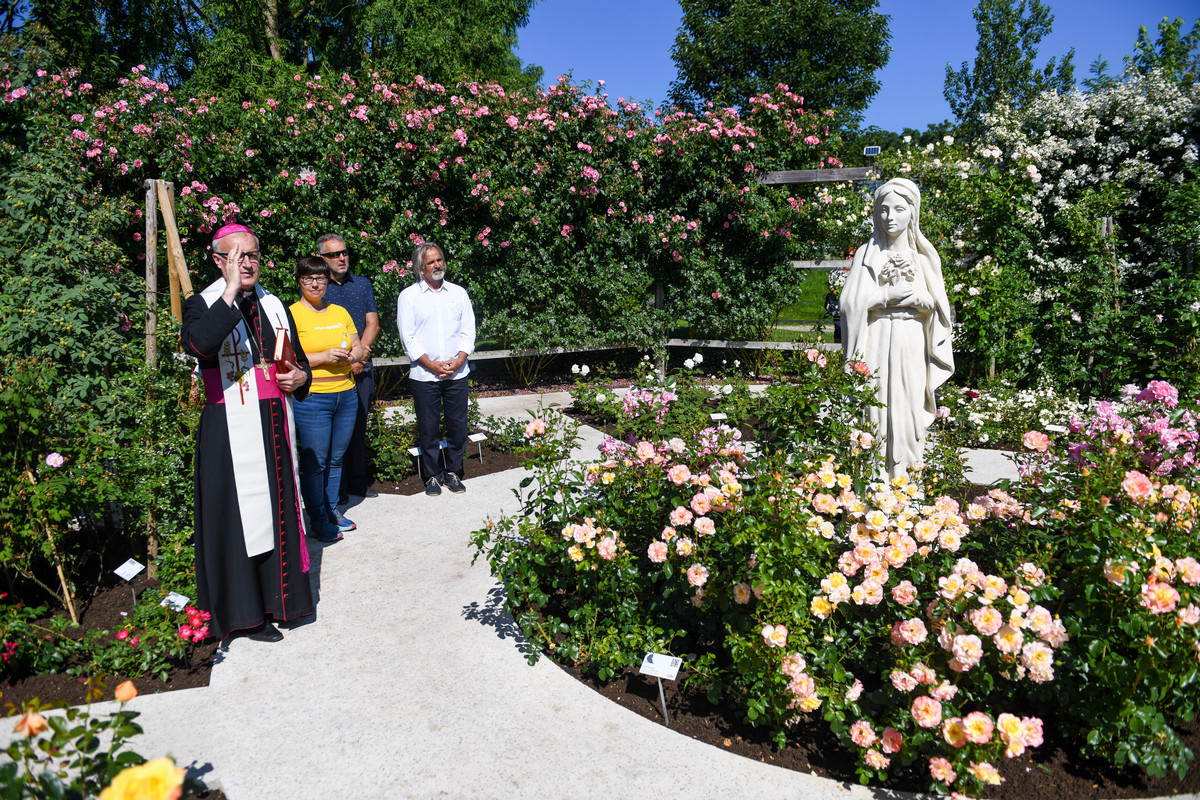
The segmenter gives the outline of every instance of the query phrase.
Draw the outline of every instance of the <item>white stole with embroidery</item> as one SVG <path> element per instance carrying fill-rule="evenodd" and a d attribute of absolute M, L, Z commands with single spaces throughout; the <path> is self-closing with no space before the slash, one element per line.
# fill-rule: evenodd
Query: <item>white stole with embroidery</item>
<path fill-rule="evenodd" d="M 262 446 L 263 436 L 257 381 L 253 374 L 255 366 L 245 319 L 239 319 L 237 326 L 224 341 L 217 356 L 234 474 L 234 479 L 247 556 L 253 556 L 272 551 L 275 544 L 275 524 L 277 512 L 270 491 L 271 484 L 265 450 Z M 277 320 L 281 328 L 288 330 L 286 311 L 280 300 L 257 284 L 253 287 L 268 320 Z M 292 476 L 297 499 L 299 494 L 292 397 L 284 393 L 288 445 L 291 450 Z M 222 277 L 200 293 L 209 307 L 220 300 L 227 282 Z M 263 353 L 263 358 L 269 361 L 272 354 Z M 305 533 L 301 521 L 301 537 Z"/>

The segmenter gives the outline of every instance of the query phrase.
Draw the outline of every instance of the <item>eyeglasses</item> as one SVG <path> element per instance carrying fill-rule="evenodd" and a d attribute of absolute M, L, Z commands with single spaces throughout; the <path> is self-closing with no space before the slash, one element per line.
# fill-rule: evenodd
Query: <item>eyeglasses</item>
<path fill-rule="evenodd" d="M 305 276 L 298 279 L 300 283 L 306 285 L 327 284 L 329 279 L 324 276 Z"/>
<path fill-rule="evenodd" d="M 261 258 L 261 253 L 256 251 L 246 252 L 241 254 L 241 258 L 253 263 L 258 263 Z M 214 255 L 223 259 L 227 259 L 230 254 L 214 251 Z"/>
<path fill-rule="evenodd" d="M 322 253 L 321 256 L 325 258 L 336 259 L 348 255 L 348 249 L 345 248 L 340 250 Z"/>

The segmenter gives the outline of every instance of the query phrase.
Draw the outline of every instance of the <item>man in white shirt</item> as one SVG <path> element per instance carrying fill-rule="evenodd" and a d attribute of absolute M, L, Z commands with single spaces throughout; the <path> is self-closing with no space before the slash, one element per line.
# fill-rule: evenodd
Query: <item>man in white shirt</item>
<path fill-rule="evenodd" d="M 410 360 L 410 382 L 417 422 L 422 473 L 426 478 L 426 495 L 440 495 L 442 484 L 455 493 L 463 493 L 463 459 L 467 438 L 469 356 L 475 347 L 475 318 L 469 297 L 462 287 L 444 280 L 445 262 L 443 250 L 431 241 L 416 246 L 411 260 L 419 280 L 401 292 L 397 302 L 398 328 L 406 354 Z M 440 430 L 443 414 L 447 431 L 444 474 L 439 462 Z"/>

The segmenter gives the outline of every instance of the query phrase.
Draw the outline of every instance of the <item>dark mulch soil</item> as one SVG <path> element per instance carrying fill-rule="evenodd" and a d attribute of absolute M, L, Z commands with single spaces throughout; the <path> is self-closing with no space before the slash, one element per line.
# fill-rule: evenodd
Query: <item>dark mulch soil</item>
<path fill-rule="evenodd" d="M 86 702 L 87 686 L 86 679 L 65 674 L 28 676 L 17 680 L 0 682 L 0 713 L 7 715 L 28 701 L 36 698 L 44 704 L 56 702 L 66 705 L 80 705 Z M 111 701 L 114 688 L 127 679 L 132 680 L 140 695 L 207 686 L 217 643 L 209 642 L 201 645 L 189 645 L 189 657 L 186 664 L 172 671 L 165 682 L 155 678 L 118 675 L 103 677 L 106 689 L 102 699 Z M 133 612 L 133 590 L 140 596 L 146 589 L 158 589 L 158 584 L 142 572 L 129 584 L 121 582 L 102 591 L 81 607 L 79 637 L 91 630 L 116 629 L 123 624 L 122 612 Z"/>
<path fill-rule="evenodd" d="M 702 690 L 686 687 L 683 682 L 663 681 L 670 730 L 751 759 L 848 783 L 858 783 L 849 759 L 824 721 L 817 716 L 800 732 L 799 741 L 780 751 L 764 732 L 743 721 L 743 712 L 734 705 L 714 706 Z M 1185 779 L 1149 779 L 1133 771 L 1122 775 L 1101 761 L 1080 759 L 1073 743 L 1065 740 L 1054 729 L 1052 720 L 1046 720 L 1044 745 L 1026 755 L 997 765 L 1006 781 L 984 795 L 991 800 L 1088 800 L 1154 797 L 1200 793 L 1200 767 L 1191 769 Z M 663 714 L 655 679 L 630 668 L 606 684 L 582 674 L 578 668 L 562 665 L 566 672 L 612 701 L 644 717 L 662 724 Z M 914 792 L 924 792 L 928 774 L 902 777 L 890 784 L 890 788 Z M 1185 725 L 1179 733 L 1193 752 L 1200 752 L 1200 724 L 1193 722 Z"/>
<path fill-rule="evenodd" d="M 518 459 L 510 452 L 498 450 L 486 441 L 482 443 L 482 460 L 478 446 L 469 442 L 464 458 L 464 481 L 469 485 L 471 479 L 514 468 L 521 465 Z M 424 491 L 424 481 L 415 473 L 400 481 L 388 481 L 376 480 L 371 487 L 381 494 L 414 495 Z"/>

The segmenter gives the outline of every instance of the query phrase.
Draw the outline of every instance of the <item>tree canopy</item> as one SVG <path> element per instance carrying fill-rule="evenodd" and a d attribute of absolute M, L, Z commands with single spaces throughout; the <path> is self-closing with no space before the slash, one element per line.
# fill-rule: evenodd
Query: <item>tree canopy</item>
<path fill-rule="evenodd" d="M 11 31 L 31 22 L 27 34 L 64 66 L 85 66 L 98 82 L 144 63 L 154 75 L 173 83 L 191 83 L 200 88 L 228 88 L 257 82 L 260 75 L 299 68 L 353 73 L 379 68 L 406 78 L 419 74 L 433 82 L 450 83 L 464 77 L 483 77 L 509 85 L 535 86 L 541 78 L 541 68 L 524 67 L 512 51 L 518 29 L 526 24 L 534 0 L 460 0 L 454 3 L 420 0 L 208 0 L 14 0 L 0 18 L 0 29 Z"/>
<path fill-rule="evenodd" d="M 1051 32 L 1054 17 L 1049 7 L 1039 0 L 980 0 L 973 13 L 979 39 L 973 68 L 964 62 L 957 72 L 947 63 L 944 95 L 957 119 L 962 134 L 972 136 L 980 131 L 982 115 L 991 111 L 1000 100 L 1005 99 L 1015 107 L 1022 108 L 1035 96 L 1045 90 L 1070 91 L 1074 85 L 1074 47 L 1058 62 L 1052 57 L 1040 71 L 1036 65 L 1039 42 Z"/>
<path fill-rule="evenodd" d="M 1156 42 L 1152 42 L 1145 26 L 1141 26 L 1134 50 L 1134 56 L 1125 58 L 1126 64 L 1144 75 L 1155 69 L 1162 69 L 1167 79 L 1184 86 L 1189 86 L 1200 79 L 1200 20 L 1194 22 L 1190 33 L 1183 34 L 1184 18 L 1176 18 L 1173 22 L 1164 17 L 1158 25 L 1159 36 Z"/>
<path fill-rule="evenodd" d="M 875 74 L 889 59 L 889 16 L 877 12 L 878 0 L 681 0 L 683 19 L 671 52 L 680 76 L 671 86 L 670 103 L 694 112 L 710 101 L 720 107 L 742 107 L 754 95 L 774 91 L 777 84 L 786 84 L 812 108 L 838 110 L 844 122 L 856 123 L 881 85 Z"/>

